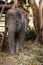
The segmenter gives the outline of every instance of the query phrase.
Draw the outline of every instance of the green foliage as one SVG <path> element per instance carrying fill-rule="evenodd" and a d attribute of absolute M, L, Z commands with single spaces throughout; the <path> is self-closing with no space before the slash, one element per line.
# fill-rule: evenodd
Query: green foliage
<path fill-rule="evenodd" d="M 29 31 L 28 29 L 25 35 L 25 40 L 35 40 L 36 36 L 35 30 L 33 28 L 29 28 Z"/>

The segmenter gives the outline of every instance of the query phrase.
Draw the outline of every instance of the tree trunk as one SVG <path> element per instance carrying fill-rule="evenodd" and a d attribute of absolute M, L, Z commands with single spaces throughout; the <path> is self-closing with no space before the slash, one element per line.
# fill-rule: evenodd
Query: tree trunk
<path fill-rule="evenodd" d="M 18 0 L 13 0 L 14 3 L 12 9 L 14 9 L 17 5 L 18 7 Z"/>
<path fill-rule="evenodd" d="M 40 38 L 42 44 L 43 42 L 43 7 L 42 3 L 43 5 L 43 0 L 40 0 L 39 7 L 39 16 L 40 28 Z"/>
<path fill-rule="evenodd" d="M 40 0 L 40 5 L 39 3 L 40 6 L 38 8 L 34 0 L 29 0 L 29 3 L 32 8 L 33 12 L 33 21 L 36 32 L 37 37 L 35 41 L 40 40 L 41 38 L 41 43 L 43 43 L 43 30 L 42 32 L 43 28 L 43 24 L 42 11 L 42 2 L 43 0 Z"/>

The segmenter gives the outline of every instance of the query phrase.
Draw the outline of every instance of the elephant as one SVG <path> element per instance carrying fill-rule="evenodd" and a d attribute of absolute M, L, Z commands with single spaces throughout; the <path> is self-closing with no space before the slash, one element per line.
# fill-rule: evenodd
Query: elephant
<path fill-rule="evenodd" d="M 28 22 L 27 24 L 28 21 L 26 15 L 22 12 L 20 8 L 15 8 L 13 9 L 9 9 L 6 14 L 5 17 L 6 28 L 8 28 L 8 37 L 9 47 L 9 51 L 11 52 L 8 52 L 12 55 L 14 55 L 16 52 L 16 47 L 18 49 L 19 53 L 22 52 L 23 52 L 24 41 L 25 35 L 25 31 L 26 33 Z"/>

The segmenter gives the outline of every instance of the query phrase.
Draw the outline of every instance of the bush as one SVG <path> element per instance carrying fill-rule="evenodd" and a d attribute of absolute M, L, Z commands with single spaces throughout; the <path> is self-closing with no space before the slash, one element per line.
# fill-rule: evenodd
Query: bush
<path fill-rule="evenodd" d="M 36 36 L 35 30 L 33 28 L 29 28 L 29 31 L 28 29 L 25 35 L 25 40 L 35 40 Z"/>

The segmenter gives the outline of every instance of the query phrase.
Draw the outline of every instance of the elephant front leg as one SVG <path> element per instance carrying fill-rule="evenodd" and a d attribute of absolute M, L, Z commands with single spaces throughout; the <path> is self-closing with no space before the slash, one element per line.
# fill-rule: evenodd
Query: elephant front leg
<path fill-rule="evenodd" d="M 23 53 L 23 52 L 24 48 L 23 50 L 24 44 L 25 32 L 23 30 L 21 33 L 20 31 L 19 38 L 19 52 L 22 53 Z"/>
<path fill-rule="evenodd" d="M 10 54 L 13 55 L 15 54 L 15 51 L 16 47 L 15 49 L 14 37 L 14 28 L 11 27 L 11 30 L 9 27 L 8 31 L 8 35 L 9 47 Z"/>

